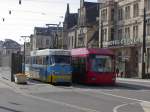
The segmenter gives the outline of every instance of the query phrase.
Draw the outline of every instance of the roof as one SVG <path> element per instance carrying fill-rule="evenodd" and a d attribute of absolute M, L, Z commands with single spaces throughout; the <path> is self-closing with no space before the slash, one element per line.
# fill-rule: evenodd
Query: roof
<path fill-rule="evenodd" d="M 70 55 L 70 51 L 69 50 L 59 49 L 45 49 L 41 50 L 31 51 L 30 54 L 32 56 L 38 56 L 51 55 Z"/>
<path fill-rule="evenodd" d="M 78 14 L 76 13 L 71 13 L 69 14 L 68 23 L 68 28 L 71 28 L 77 24 L 77 20 Z"/>
<path fill-rule="evenodd" d="M 90 22 L 96 21 L 96 17 L 100 16 L 99 15 L 99 3 L 89 2 L 84 2 L 84 4 L 87 14 L 86 12 L 86 17 L 87 23 L 92 23 Z"/>
<path fill-rule="evenodd" d="M 81 13 L 85 13 L 80 16 L 82 17 L 79 17 L 79 18 L 78 22 L 79 20 L 79 25 L 84 25 L 88 26 L 89 25 L 93 25 L 93 23 L 97 22 L 97 20 L 96 18 L 99 17 L 99 8 L 101 3 L 93 2 L 87 2 L 83 0 L 82 2 L 84 3 L 80 3 L 79 16 L 80 14 Z M 85 12 L 81 9 L 83 9 L 83 6 L 85 8 Z M 83 12 L 81 12 L 82 10 Z M 97 24 L 99 23 L 95 23 Z"/>
<path fill-rule="evenodd" d="M 6 39 L 3 43 L 3 46 L 2 47 L 6 49 L 16 49 L 21 48 L 21 45 L 15 41 L 10 39 Z"/>
<path fill-rule="evenodd" d="M 114 55 L 113 51 L 109 49 L 103 48 L 78 48 L 76 49 L 72 49 L 71 51 L 71 55 L 74 56 L 81 55 L 94 54 L 108 55 Z"/>
<path fill-rule="evenodd" d="M 67 4 L 67 8 L 64 21 L 64 24 L 66 24 L 66 29 L 72 28 L 73 26 L 77 25 L 78 13 L 70 13 L 69 4 Z"/>
<path fill-rule="evenodd" d="M 92 2 L 88 2 L 86 1 L 85 0 L 84 5 L 86 8 L 90 8 L 94 6 L 95 5 L 99 5 L 99 3 Z"/>
<path fill-rule="evenodd" d="M 55 31 L 56 33 L 57 30 L 60 31 L 62 30 L 62 27 L 35 27 L 34 30 L 36 35 L 43 35 L 47 36 L 51 35 L 51 33 Z"/>

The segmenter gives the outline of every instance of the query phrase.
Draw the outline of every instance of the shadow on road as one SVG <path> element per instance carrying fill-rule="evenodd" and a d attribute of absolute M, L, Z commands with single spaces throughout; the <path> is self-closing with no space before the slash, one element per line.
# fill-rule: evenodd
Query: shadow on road
<path fill-rule="evenodd" d="M 73 88 L 88 89 L 105 89 L 109 90 L 107 89 L 112 90 L 116 89 L 129 90 L 150 90 L 150 86 L 147 85 L 135 84 L 124 82 L 118 81 L 120 82 L 118 82 L 114 85 L 97 85 L 87 84 L 89 85 L 85 84 L 83 84 L 73 83 L 72 85 L 62 84 L 58 84 L 54 86 L 56 86 L 62 88 L 60 87 L 64 88 L 69 89 L 73 87 Z M 43 85 L 47 85 L 50 83 L 45 83 L 37 80 L 33 80 L 29 79 L 28 81 L 28 85 L 41 85 L 45 86 Z"/>
<path fill-rule="evenodd" d="M 150 90 L 150 86 L 137 84 L 132 84 L 120 82 L 118 82 L 117 85 L 118 87 L 125 88 L 132 90 Z"/>
<path fill-rule="evenodd" d="M 78 84 L 74 84 L 71 86 L 75 88 L 88 89 L 106 89 L 109 90 L 107 89 L 112 90 L 116 89 L 129 90 L 150 90 L 150 86 L 148 86 L 144 85 L 146 86 L 134 84 L 121 83 L 119 82 L 114 85 L 113 86 L 109 85 L 92 85 Z"/>
<path fill-rule="evenodd" d="M 0 106 L 0 109 L 5 110 L 12 112 L 22 112 L 24 111 L 20 111 L 6 107 L 2 106 Z"/>

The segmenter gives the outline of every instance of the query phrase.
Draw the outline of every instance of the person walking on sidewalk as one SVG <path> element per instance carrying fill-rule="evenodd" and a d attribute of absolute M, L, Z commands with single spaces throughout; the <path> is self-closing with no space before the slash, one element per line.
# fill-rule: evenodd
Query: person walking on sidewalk
<path fill-rule="evenodd" d="M 119 70 L 120 69 L 116 68 L 116 77 L 120 76 L 119 75 Z"/>

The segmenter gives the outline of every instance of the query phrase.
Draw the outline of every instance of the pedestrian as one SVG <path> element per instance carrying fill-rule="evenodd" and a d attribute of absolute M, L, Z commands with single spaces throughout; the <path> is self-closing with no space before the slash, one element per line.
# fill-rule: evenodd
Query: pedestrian
<path fill-rule="evenodd" d="M 123 76 L 123 72 L 121 72 L 121 79 Z"/>
<path fill-rule="evenodd" d="M 116 74 L 117 78 L 119 75 L 119 70 L 120 69 L 116 68 Z"/>

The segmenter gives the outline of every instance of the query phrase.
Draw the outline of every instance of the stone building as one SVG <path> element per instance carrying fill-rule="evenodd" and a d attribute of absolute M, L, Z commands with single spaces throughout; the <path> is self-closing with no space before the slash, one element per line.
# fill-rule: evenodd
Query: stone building
<path fill-rule="evenodd" d="M 78 13 L 70 13 L 69 8 L 69 3 L 67 6 L 67 10 L 65 15 L 64 26 L 64 30 L 63 28 L 64 33 L 63 40 L 65 40 L 64 44 L 64 48 L 73 49 L 71 48 L 88 47 L 98 47 L 99 35 L 98 37 L 99 32 L 98 28 L 99 26 L 97 18 L 98 18 L 99 14 L 99 3 L 91 2 L 87 2 L 83 0 L 80 0 L 80 8 L 78 9 Z"/>
<path fill-rule="evenodd" d="M 56 48 L 60 47 L 59 43 L 60 45 L 59 41 L 62 34 L 62 28 L 60 27 L 35 27 L 34 29 L 34 33 L 31 37 L 30 39 L 31 43 L 31 50 L 37 50 L 49 48 Z"/>
<path fill-rule="evenodd" d="M 100 16 L 101 16 L 99 24 L 100 26 L 98 31 L 102 31 L 99 36 L 100 40 L 102 38 L 104 48 L 105 47 L 112 48 L 115 52 L 117 57 L 117 65 L 120 70 L 120 72 L 123 72 L 125 77 L 141 77 L 142 71 L 142 50 L 143 30 L 143 14 L 144 6 L 146 9 L 146 36 L 147 54 L 145 55 L 146 63 L 146 72 L 150 74 L 150 58 L 149 46 L 150 32 L 150 25 L 149 21 L 150 13 L 150 1 L 148 0 L 120 0 L 114 1 L 116 0 L 112 0 L 105 2 L 103 6 L 100 9 Z M 111 17 L 109 16 L 112 15 Z M 113 17 L 112 19 L 110 18 Z"/>
<path fill-rule="evenodd" d="M 76 44 L 76 39 L 77 41 L 76 36 L 76 32 L 77 28 L 76 30 L 77 22 L 78 14 L 76 13 L 70 13 L 69 3 L 68 5 L 67 3 L 67 8 L 64 21 L 63 24 L 63 48 L 66 49 L 70 49 L 75 48 Z"/>
<path fill-rule="evenodd" d="M 97 19 L 99 15 L 99 3 L 89 2 L 83 1 L 85 0 L 80 0 L 80 8 L 78 10 L 78 15 L 77 32 L 77 47 L 98 47 L 98 43 L 99 39 L 98 36 L 99 32 L 98 27 L 99 26 L 98 23 Z"/>
<path fill-rule="evenodd" d="M 21 50 L 21 45 L 15 41 L 10 39 L 5 39 L 5 42 L 4 40 L 1 48 L 1 55 L 5 56 L 10 55 L 13 53 L 19 53 Z"/>

